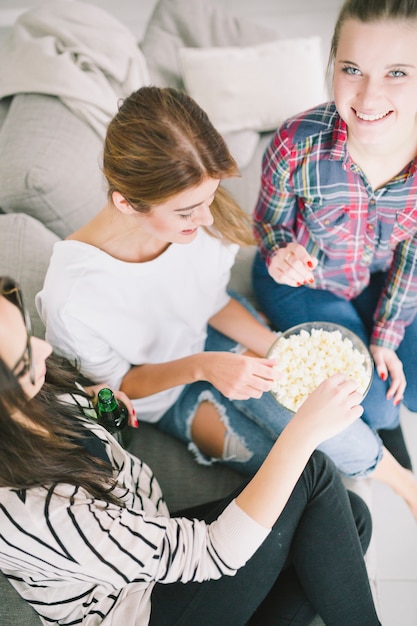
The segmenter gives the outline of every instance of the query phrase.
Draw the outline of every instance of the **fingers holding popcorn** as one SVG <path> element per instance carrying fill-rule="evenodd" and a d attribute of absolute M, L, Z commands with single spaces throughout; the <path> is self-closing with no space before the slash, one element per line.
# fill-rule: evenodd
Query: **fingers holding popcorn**
<path fill-rule="evenodd" d="M 314 278 L 313 271 L 317 264 L 317 260 L 309 254 L 303 246 L 294 242 L 290 242 L 287 246 L 280 248 L 272 258 L 268 270 L 272 278 L 277 282 L 295 287 L 314 283 Z"/>
<path fill-rule="evenodd" d="M 360 403 L 363 399 L 363 394 L 359 391 L 357 382 L 340 373 L 332 376 L 321 383 L 301 405 L 294 418 L 303 422 L 303 429 L 317 439 L 317 445 L 339 433 L 363 415 L 363 408 Z"/>

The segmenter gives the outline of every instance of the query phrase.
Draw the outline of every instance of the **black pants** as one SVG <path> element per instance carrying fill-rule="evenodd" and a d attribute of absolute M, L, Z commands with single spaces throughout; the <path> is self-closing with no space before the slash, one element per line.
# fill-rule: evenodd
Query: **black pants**
<path fill-rule="evenodd" d="M 355 494 L 346 491 L 332 462 L 323 453 L 315 452 L 298 482 L 287 504 L 268 537 L 248 562 L 233 576 L 224 576 L 218 580 L 195 583 L 156 584 L 152 594 L 151 626 L 281 626 L 285 625 L 308 626 L 316 613 L 320 614 L 327 626 L 375 626 L 380 624 L 376 614 L 363 555 L 369 544 L 372 526 L 369 512 L 364 502 Z M 236 494 L 228 499 L 181 512 L 181 516 L 196 517 L 210 522 L 214 520 Z"/>

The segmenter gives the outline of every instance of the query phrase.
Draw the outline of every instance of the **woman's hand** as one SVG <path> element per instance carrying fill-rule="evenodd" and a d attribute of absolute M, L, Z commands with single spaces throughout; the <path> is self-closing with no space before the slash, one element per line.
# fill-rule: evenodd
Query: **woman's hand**
<path fill-rule="evenodd" d="M 348 379 L 343 373 L 338 373 L 325 380 L 314 390 L 297 411 L 294 420 L 303 421 L 303 430 L 313 438 L 317 445 L 336 435 L 350 425 L 363 414 L 363 408 L 360 404 L 364 397 L 358 390 L 358 383 L 352 379 Z"/>
<path fill-rule="evenodd" d="M 127 394 L 120 390 L 111 389 L 110 385 L 103 383 L 87 387 L 84 387 L 87 393 L 92 394 L 94 399 L 96 397 L 101 388 L 110 388 L 113 392 L 114 396 L 123 403 L 127 407 L 129 415 L 129 426 L 134 428 L 138 428 L 138 420 L 136 416 L 136 412 L 130 399 Z"/>
<path fill-rule="evenodd" d="M 276 282 L 294 287 L 296 287 L 314 282 L 313 271 L 317 265 L 318 261 L 307 252 L 303 245 L 293 242 L 278 250 L 272 257 L 268 270 L 270 275 Z"/>
<path fill-rule="evenodd" d="M 295 485 L 314 449 L 323 441 L 339 433 L 362 415 L 363 409 L 359 404 L 363 397 L 357 390 L 357 383 L 341 374 L 337 374 L 322 382 L 303 404 L 278 437 L 260 469 L 236 499 L 236 503 L 254 519 L 269 529 L 281 513 L 290 496 Z"/>
<path fill-rule="evenodd" d="M 390 399 L 392 398 L 395 405 L 397 405 L 402 401 L 406 385 L 406 380 L 402 363 L 395 352 L 395 351 L 381 346 L 371 345 L 370 350 L 374 360 L 376 371 L 382 380 L 387 380 L 389 374 L 391 380 L 391 384 L 388 390 L 386 398 Z"/>
<path fill-rule="evenodd" d="M 198 376 L 198 380 L 207 380 L 223 394 L 230 399 L 239 400 L 245 400 L 251 398 L 260 398 L 264 392 L 271 390 L 276 376 L 273 369 L 276 364 L 276 360 L 249 356 L 226 352 L 213 352 L 200 353 L 200 366 L 202 370 Z"/>

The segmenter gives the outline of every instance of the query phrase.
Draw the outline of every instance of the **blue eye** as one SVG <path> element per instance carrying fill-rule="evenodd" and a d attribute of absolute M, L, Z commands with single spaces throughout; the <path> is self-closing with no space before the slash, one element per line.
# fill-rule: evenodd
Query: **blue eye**
<path fill-rule="evenodd" d="M 400 78 L 406 76 L 406 73 L 401 70 L 393 70 L 388 74 L 392 77 L 396 78 Z"/>
<path fill-rule="evenodd" d="M 343 72 L 349 75 L 356 76 L 361 74 L 360 70 L 357 68 L 350 66 L 344 66 L 342 69 Z"/>

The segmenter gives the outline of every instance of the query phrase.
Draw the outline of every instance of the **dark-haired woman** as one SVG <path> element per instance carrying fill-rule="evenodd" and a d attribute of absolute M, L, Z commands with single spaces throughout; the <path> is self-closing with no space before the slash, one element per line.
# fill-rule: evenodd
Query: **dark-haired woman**
<path fill-rule="evenodd" d="M 125 451 L 108 432 L 87 417 L 79 403 L 88 403 L 88 396 L 58 368 L 46 369 L 51 346 L 41 339 L 32 337 L 18 286 L 11 279 L 0 278 L 0 568 L 23 597 L 32 604 L 44 624 L 120 625 L 258 625 L 307 625 L 318 611 L 328 626 L 372 626 L 380 624 L 375 611 L 363 556 L 370 539 L 371 524 L 368 510 L 360 498 L 346 492 L 331 461 L 315 449 L 318 444 L 355 421 L 363 413 L 355 383 L 338 374 L 320 385 L 285 429 L 256 475 L 230 498 L 171 518 L 151 469 Z"/>

